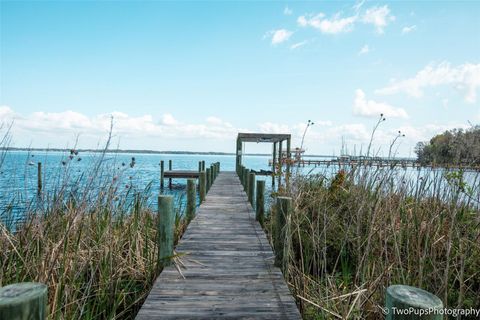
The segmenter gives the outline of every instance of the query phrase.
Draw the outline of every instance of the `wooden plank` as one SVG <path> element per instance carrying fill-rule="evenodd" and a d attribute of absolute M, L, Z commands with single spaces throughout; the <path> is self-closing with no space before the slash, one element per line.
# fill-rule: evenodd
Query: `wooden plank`
<path fill-rule="evenodd" d="M 249 203 L 238 178 L 234 172 L 221 172 L 218 176 L 177 247 L 176 252 L 180 254 L 182 277 L 174 266 L 167 267 L 157 279 L 150 293 L 138 314 L 136 319 L 302 319 L 279 268 L 274 266 L 274 255 L 263 230 L 255 218 L 255 212 Z"/>
<path fill-rule="evenodd" d="M 167 170 L 169 171 L 164 171 L 164 178 L 197 178 L 199 177 L 199 173 L 198 171 L 178 170 Z"/>

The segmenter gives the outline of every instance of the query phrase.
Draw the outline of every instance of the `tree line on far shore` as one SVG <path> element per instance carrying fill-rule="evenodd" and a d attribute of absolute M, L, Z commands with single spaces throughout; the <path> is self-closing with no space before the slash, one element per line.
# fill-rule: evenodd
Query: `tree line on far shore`
<path fill-rule="evenodd" d="M 443 165 L 447 164 L 468 165 L 480 165 L 480 125 L 477 125 L 465 130 L 457 129 L 449 130 L 435 136 L 426 142 L 418 142 L 415 148 L 415 152 L 417 155 L 417 160 L 423 164 L 436 164 Z"/>

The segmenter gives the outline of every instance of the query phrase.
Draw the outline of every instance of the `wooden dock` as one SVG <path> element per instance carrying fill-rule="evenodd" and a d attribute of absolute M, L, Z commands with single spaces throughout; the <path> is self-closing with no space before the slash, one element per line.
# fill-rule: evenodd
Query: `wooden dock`
<path fill-rule="evenodd" d="M 156 281 L 149 295 L 135 319 L 302 319 L 279 268 L 274 266 L 274 255 L 263 230 L 255 218 L 255 213 L 250 204 L 237 176 L 234 172 L 221 172 L 211 187 L 204 203 L 200 207 L 176 249 L 184 266 L 180 267 L 183 277 L 174 266 L 166 267 Z"/>
<path fill-rule="evenodd" d="M 164 178 L 184 178 L 182 179 L 191 178 L 198 178 L 200 173 L 199 171 L 183 170 L 169 170 L 164 172 Z"/>

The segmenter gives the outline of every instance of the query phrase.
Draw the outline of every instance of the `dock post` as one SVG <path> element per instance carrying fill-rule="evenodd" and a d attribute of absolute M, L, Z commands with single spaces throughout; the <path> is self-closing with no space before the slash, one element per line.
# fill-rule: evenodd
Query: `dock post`
<path fill-rule="evenodd" d="M 160 187 L 163 191 L 164 185 L 164 162 L 162 159 L 160 162 Z"/>
<path fill-rule="evenodd" d="M 175 222 L 173 203 L 173 196 L 167 195 L 160 195 L 158 198 L 158 235 L 158 259 L 159 265 L 163 267 L 167 265 L 170 261 L 173 255 L 174 235 L 174 220 Z"/>
<path fill-rule="evenodd" d="M 205 162 L 206 161 L 202 160 L 202 171 L 205 171 Z"/>
<path fill-rule="evenodd" d="M 221 163 L 220 162 L 216 163 L 218 164 L 218 172 L 222 171 L 221 170 Z"/>
<path fill-rule="evenodd" d="M 202 170 L 202 164 L 200 160 L 198 163 L 198 171 L 201 172 Z"/>
<path fill-rule="evenodd" d="M 212 183 L 211 180 L 211 171 L 210 173 L 211 169 L 209 168 L 207 168 L 206 171 L 206 190 L 207 194 L 210 188 Z"/>
<path fill-rule="evenodd" d="M 248 199 L 253 208 L 254 205 L 255 185 L 255 181 L 256 177 L 255 173 L 251 171 L 249 174 L 249 182 Z"/>
<path fill-rule="evenodd" d="M 38 162 L 37 167 L 37 191 L 38 195 L 41 195 L 42 191 L 42 163 L 40 162 Z"/>
<path fill-rule="evenodd" d="M 278 173 L 278 188 L 280 188 L 282 183 L 283 164 L 283 152 L 282 147 L 283 141 L 281 141 L 279 142 L 278 151 Z"/>
<path fill-rule="evenodd" d="M 47 314 L 48 288 L 44 283 L 25 282 L 23 283 L 17 283 L 8 285 L 4 287 L 0 288 L 0 319 L 37 320 L 43 320 L 47 318 Z"/>
<path fill-rule="evenodd" d="M 169 189 L 172 189 L 172 178 L 169 178 Z M 169 160 L 169 171 L 173 170 L 172 169 L 172 160 Z"/>
<path fill-rule="evenodd" d="M 188 179 L 187 182 L 187 204 L 186 217 L 188 221 L 190 221 L 194 218 L 195 214 L 196 206 L 196 180 L 194 179 Z"/>
<path fill-rule="evenodd" d="M 242 164 L 239 168 L 238 176 L 239 176 L 242 186 L 243 184 L 243 173 L 244 167 Z"/>
<path fill-rule="evenodd" d="M 273 149 L 272 166 L 272 190 L 274 190 L 275 185 L 276 167 L 276 150 L 277 144 L 275 141 L 273 144 Z"/>
<path fill-rule="evenodd" d="M 442 301 L 436 296 L 422 289 L 404 285 L 392 285 L 387 288 L 385 299 L 386 320 L 391 320 L 410 319 L 414 320 L 418 319 L 435 320 L 443 320 L 443 314 L 432 312 L 429 314 L 420 315 L 414 314 L 406 315 L 398 311 L 407 311 L 411 308 L 418 310 L 443 310 L 444 307 Z"/>
<path fill-rule="evenodd" d="M 265 181 L 263 180 L 258 180 L 256 183 L 256 219 L 260 224 L 263 228 L 264 223 L 265 205 L 265 200 L 264 196 L 265 190 Z"/>
<path fill-rule="evenodd" d="M 243 181 L 244 191 L 248 193 L 248 179 L 249 169 L 245 168 L 243 171 Z"/>
<path fill-rule="evenodd" d="M 205 201 L 206 189 L 206 175 L 205 171 L 201 171 L 199 174 L 199 190 L 200 202 L 204 202 Z"/>
<path fill-rule="evenodd" d="M 291 158 L 291 140 L 292 139 L 288 138 L 286 144 L 287 142 L 286 149 L 286 175 L 285 173 L 286 187 L 288 191 L 290 186 L 291 164 L 290 166 Z"/>
<path fill-rule="evenodd" d="M 273 234 L 274 238 L 275 261 L 275 265 L 283 269 L 284 263 L 284 252 L 286 241 L 288 235 L 286 231 L 286 226 L 291 209 L 292 205 L 292 198 L 288 197 L 277 197 L 276 209 L 275 213 Z"/>

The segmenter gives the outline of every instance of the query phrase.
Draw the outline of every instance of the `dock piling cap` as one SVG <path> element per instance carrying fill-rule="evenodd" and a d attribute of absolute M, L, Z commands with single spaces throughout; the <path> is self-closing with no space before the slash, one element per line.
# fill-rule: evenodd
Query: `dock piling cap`
<path fill-rule="evenodd" d="M 30 282 L 23 283 L 17 283 L 5 286 L 0 288 L 0 306 L 13 305 L 20 303 L 27 300 L 32 300 L 37 299 L 42 296 L 46 294 L 47 290 L 47 286 L 45 284 Z"/>
<path fill-rule="evenodd" d="M 416 308 L 423 309 L 427 309 L 431 308 L 436 309 L 442 309 L 443 305 L 442 301 L 436 296 L 429 292 L 419 288 L 403 285 L 392 285 L 387 288 L 387 294 L 397 301 L 409 306 Z"/>

